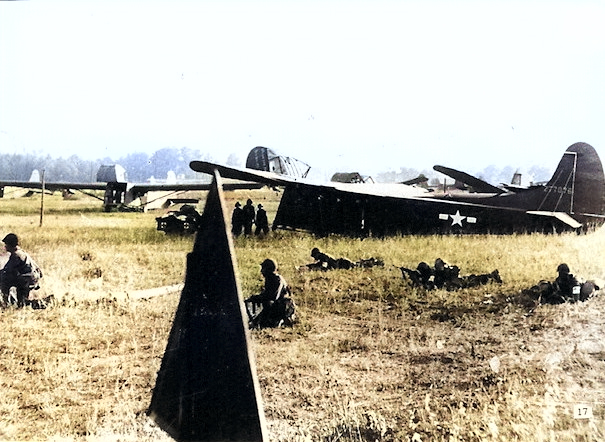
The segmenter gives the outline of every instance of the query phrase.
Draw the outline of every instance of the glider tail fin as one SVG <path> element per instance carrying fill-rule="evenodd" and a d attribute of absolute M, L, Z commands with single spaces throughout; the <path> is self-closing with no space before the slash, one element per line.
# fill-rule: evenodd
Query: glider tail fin
<path fill-rule="evenodd" d="M 595 149 L 589 144 L 580 142 L 572 145 L 565 152 L 554 174 L 544 189 L 544 194 L 540 206 L 540 210 L 556 212 L 566 212 L 573 215 L 605 215 L 605 177 L 601 161 Z"/>
<path fill-rule="evenodd" d="M 29 182 L 33 182 L 40 183 L 41 181 L 40 174 L 38 170 L 36 169 L 34 169 L 31 174 L 30 179 L 29 177 Z"/>

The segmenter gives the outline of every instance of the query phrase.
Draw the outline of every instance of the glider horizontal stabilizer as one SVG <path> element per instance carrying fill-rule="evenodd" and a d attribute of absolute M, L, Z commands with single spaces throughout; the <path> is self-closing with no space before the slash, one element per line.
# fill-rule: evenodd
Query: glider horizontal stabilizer
<path fill-rule="evenodd" d="M 420 174 L 418 177 L 408 180 L 401 182 L 401 184 L 410 185 L 410 186 L 424 183 L 428 182 L 428 178 L 424 174 Z"/>
<path fill-rule="evenodd" d="M 560 221 L 573 229 L 579 229 L 583 225 L 578 222 L 566 213 L 560 212 L 536 211 L 528 211 L 527 214 L 545 217 L 551 217 L 556 219 Z"/>
<path fill-rule="evenodd" d="M 482 193 L 492 193 L 501 194 L 505 192 L 504 190 L 486 182 L 467 173 L 443 166 L 435 165 L 433 169 L 444 174 L 473 188 L 473 190 Z"/>

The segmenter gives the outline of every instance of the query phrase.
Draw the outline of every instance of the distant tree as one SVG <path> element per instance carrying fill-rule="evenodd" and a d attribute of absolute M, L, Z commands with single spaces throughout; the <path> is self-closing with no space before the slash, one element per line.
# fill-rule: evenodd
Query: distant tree
<path fill-rule="evenodd" d="M 29 180 L 31 174 L 34 169 L 41 169 L 45 161 L 32 154 L 5 154 L 0 156 L 0 178 L 4 180 L 23 181 Z"/>
<path fill-rule="evenodd" d="M 175 148 L 166 147 L 155 152 L 150 158 L 151 174 L 156 178 L 165 178 L 170 170 L 178 174 L 183 161 L 180 155 L 179 149 Z"/>
<path fill-rule="evenodd" d="M 507 184 L 511 183 L 511 182 L 516 171 L 516 169 L 511 166 L 505 166 L 501 171 L 498 177 L 498 181 L 493 183 L 497 185 L 498 185 L 502 183 L 506 183 Z"/>
<path fill-rule="evenodd" d="M 509 184 L 511 181 L 516 170 L 516 169 L 509 165 L 501 168 L 494 165 L 490 165 L 478 174 L 478 178 L 479 178 L 489 183 L 497 186 L 503 183 Z"/>
<path fill-rule="evenodd" d="M 0 180 L 28 181 L 33 170 L 45 171 L 45 180 L 50 181 L 81 182 L 96 182 L 96 174 L 100 165 L 121 164 L 126 170 L 128 180 L 134 182 L 143 182 L 153 175 L 157 178 L 165 178 L 170 169 L 179 176 L 190 179 L 206 179 L 207 175 L 195 173 L 189 166 L 191 161 L 198 160 L 217 162 L 209 153 L 202 153 L 198 150 L 185 147 L 180 148 L 166 147 L 155 152 L 151 157 L 145 153 L 130 153 L 116 161 L 108 157 L 91 161 L 83 160 L 74 154 L 66 159 L 29 153 L 25 154 L 0 154 Z M 511 166 L 499 167 L 492 165 L 475 175 L 492 184 L 509 183 L 516 169 Z M 398 171 L 381 172 L 372 177 L 378 182 L 400 182 L 416 177 L 420 174 L 416 169 L 400 167 Z M 543 182 L 549 180 L 553 170 L 540 166 L 532 166 L 525 174 L 523 184 L 534 182 Z M 242 163 L 235 153 L 227 157 L 227 165 L 239 167 Z M 429 179 L 439 176 L 433 171 L 422 171 Z M 329 175 L 320 178 L 329 179 Z"/>
<path fill-rule="evenodd" d="M 493 183 L 494 177 L 498 176 L 498 168 L 494 165 L 489 165 L 480 172 L 477 176 L 479 178 L 487 182 L 492 183 Z"/>
<path fill-rule="evenodd" d="M 129 154 L 125 157 L 121 158 L 116 162 L 126 169 L 126 176 L 129 181 L 136 182 L 143 182 L 152 175 L 149 156 L 145 153 L 138 152 L 136 153 Z"/>
<path fill-rule="evenodd" d="M 191 149 L 187 147 L 182 147 L 180 150 L 180 154 L 187 167 L 188 167 L 190 162 L 195 160 L 199 160 L 202 156 L 201 152 L 199 150 L 195 149 Z"/>
<path fill-rule="evenodd" d="M 405 181 L 416 177 L 420 174 L 417 169 L 401 167 L 398 172 L 393 171 L 385 172 L 378 173 L 375 177 L 376 182 L 383 183 L 392 183 Z"/>
<path fill-rule="evenodd" d="M 45 174 L 45 180 L 51 181 L 70 182 L 76 182 L 78 174 L 78 164 L 80 160 L 77 156 L 73 156 L 66 159 L 60 158 L 48 161 L 44 168 Z"/>
<path fill-rule="evenodd" d="M 23 179 L 22 172 L 18 166 L 18 161 L 17 163 L 18 155 L 3 155 L 0 162 L 0 167 L 1 175 L 4 179 L 9 180 L 19 180 Z"/>
<path fill-rule="evenodd" d="M 544 182 L 548 181 L 551 177 L 553 175 L 554 171 L 546 167 L 538 166 L 532 166 L 528 171 L 532 182 L 535 183 Z"/>
<path fill-rule="evenodd" d="M 202 161 L 211 162 L 216 163 L 216 161 L 208 152 L 201 157 Z"/>
<path fill-rule="evenodd" d="M 442 182 L 439 179 L 439 178 L 434 177 L 429 180 L 429 186 L 432 187 L 436 187 L 441 186 Z"/>
<path fill-rule="evenodd" d="M 237 167 L 241 167 L 242 163 L 240 159 L 236 154 L 232 153 L 228 156 L 226 163 L 229 166 Z"/>
<path fill-rule="evenodd" d="M 116 164 L 116 161 L 113 159 L 109 157 L 105 157 L 99 160 L 102 165 L 109 165 Z M 118 163 L 119 165 L 119 162 Z"/>
<path fill-rule="evenodd" d="M 180 151 L 180 155 L 182 159 L 182 167 L 179 169 L 178 174 L 186 178 L 192 179 L 196 177 L 196 173 L 191 169 L 189 165 L 191 161 L 203 159 L 202 154 L 199 150 L 195 149 L 191 149 L 186 147 L 182 147 Z"/>

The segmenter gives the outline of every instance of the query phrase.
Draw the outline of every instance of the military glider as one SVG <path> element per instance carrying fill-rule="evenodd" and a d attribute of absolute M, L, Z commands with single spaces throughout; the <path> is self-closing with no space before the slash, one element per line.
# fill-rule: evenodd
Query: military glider
<path fill-rule="evenodd" d="M 65 191 L 77 190 L 98 199 L 96 195 L 88 193 L 85 191 L 98 190 L 104 191 L 103 206 L 105 211 L 110 211 L 115 208 L 128 205 L 150 192 L 157 191 L 170 192 L 193 191 L 206 191 L 210 189 L 210 183 L 201 181 L 184 183 L 170 182 L 131 183 L 127 182 L 125 171 L 120 165 L 102 165 L 97 172 L 97 182 L 85 183 L 57 182 L 42 182 L 38 175 L 38 180 L 22 181 L 0 181 L 0 198 L 4 195 L 4 187 L 14 187 L 30 189 L 44 189 L 50 191 Z M 239 183 L 223 183 L 224 190 L 248 189 L 256 189 L 261 188 L 263 184 L 237 182 Z"/>
<path fill-rule="evenodd" d="M 575 143 L 565 151 L 552 178 L 545 185 L 535 186 L 517 192 L 497 187 L 464 173 L 457 173 L 452 169 L 438 167 L 471 185 L 480 193 L 432 194 L 424 189 L 403 184 L 335 183 L 314 183 L 297 176 L 282 175 L 267 171 L 229 167 L 202 161 L 192 161 L 189 167 L 198 172 L 212 174 L 216 169 L 223 177 L 256 182 L 284 189 L 272 228 L 302 230 L 324 235 L 333 233 L 351 236 L 382 236 L 402 234 L 431 234 L 487 233 L 502 234 L 537 232 L 589 231 L 601 226 L 605 221 L 605 178 L 602 165 L 596 150 L 587 143 Z"/>

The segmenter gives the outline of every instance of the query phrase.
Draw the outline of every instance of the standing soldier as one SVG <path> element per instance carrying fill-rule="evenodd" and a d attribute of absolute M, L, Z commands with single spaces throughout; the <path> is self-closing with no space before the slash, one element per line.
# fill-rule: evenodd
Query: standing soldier
<path fill-rule="evenodd" d="M 265 235 L 269 233 L 269 227 L 268 220 L 266 212 L 263 207 L 262 204 L 258 204 L 257 209 L 255 224 L 256 224 L 255 235 L 259 235 L 262 231 Z"/>
<path fill-rule="evenodd" d="M 256 213 L 251 199 L 248 199 L 243 209 L 244 227 L 244 235 L 248 235 L 252 234 L 252 226 L 254 222 Z"/>
<path fill-rule="evenodd" d="M 241 202 L 237 201 L 232 216 L 232 234 L 236 237 L 241 235 L 244 224 L 244 215 L 243 211 L 241 207 Z"/>

